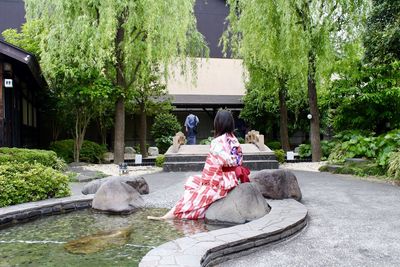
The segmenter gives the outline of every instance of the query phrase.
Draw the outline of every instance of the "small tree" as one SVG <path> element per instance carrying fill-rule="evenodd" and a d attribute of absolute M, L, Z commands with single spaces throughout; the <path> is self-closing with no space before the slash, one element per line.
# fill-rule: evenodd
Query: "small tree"
<path fill-rule="evenodd" d="M 151 133 L 161 153 L 165 153 L 172 144 L 172 138 L 176 133 L 182 129 L 182 127 L 179 123 L 176 116 L 170 113 L 161 113 L 155 116 L 154 122 L 152 126 Z"/>

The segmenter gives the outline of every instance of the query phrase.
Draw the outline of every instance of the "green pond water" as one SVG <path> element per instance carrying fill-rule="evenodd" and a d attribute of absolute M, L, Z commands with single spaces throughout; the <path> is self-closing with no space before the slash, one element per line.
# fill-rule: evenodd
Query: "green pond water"
<path fill-rule="evenodd" d="M 0 267 L 7 266 L 126 266 L 137 266 L 143 256 L 153 248 L 164 243 L 184 236 L 215 229 L 211 226 L 205 224 L 201 221 L 152 221 L 145 219 L 149 215 L 158 216 L 165 213 L 167 209 L 146 209 L 127 216 L 101 214 L 88 210 L 77 211 L 72 213 L 42 218 L 31 222 L 0 230 Z M 129 233 L 123 244 L 102 242 L 106 244 L 100 251 L 86 254 L 69 253 L 65 248 L 68 242 L 92 235 L 102 238 L 101 234 L 118 231 L 122 229 L 129 229 Z"/>

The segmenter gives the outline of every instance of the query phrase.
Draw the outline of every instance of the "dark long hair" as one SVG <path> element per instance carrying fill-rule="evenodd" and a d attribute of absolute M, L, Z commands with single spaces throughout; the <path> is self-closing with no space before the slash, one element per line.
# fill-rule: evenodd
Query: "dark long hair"
<path fill-rule="evenodd" d="M 232 114 L 229 110 L 222 109 L 218 111 L 214 120 L 214 123 L 215 137 L 217 137 L 226 133 L 233 134 L 235 128 L 234 121 Z"/>

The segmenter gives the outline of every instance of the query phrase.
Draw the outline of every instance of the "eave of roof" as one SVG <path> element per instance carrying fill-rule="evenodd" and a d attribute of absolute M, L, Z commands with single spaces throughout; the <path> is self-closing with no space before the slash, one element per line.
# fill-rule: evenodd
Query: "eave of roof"
<path fill-rule="evenodd" d="M 169 95 L 171 98 L 172 104 L 177 107 L 211 107 L 215 108 L 224 107 L 243 107 L 243 95 L 196 95 L 182 94 L 180 95 Z"/>
<path fill-rule="evenodd" d="M 27 65 L 27 66 L 40 87 L 42 87 L 42 88 L 47 86 L 47 84 L 43 76 L 42 76 L 39 64 L 35 56 L 32 54 L 18 47 L 4 41 L 0 40 L 0 53 L 3 54 L 20 62 Z"/>

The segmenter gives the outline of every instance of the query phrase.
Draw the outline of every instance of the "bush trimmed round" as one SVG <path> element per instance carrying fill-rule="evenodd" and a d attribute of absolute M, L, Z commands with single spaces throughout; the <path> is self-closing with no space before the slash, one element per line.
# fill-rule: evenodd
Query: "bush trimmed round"
<path fill-rule="evenodd" d="M 70 189 L 68 183 L 68 176 L 52 168 L 43 165 L 39 163 L 29 164 L 31 163 L 12 163 L 0 164 L 0 186 L 1 190 L 0 199 L 0 207 L 41 200 L 49 198 L 70 196 Z"/>

